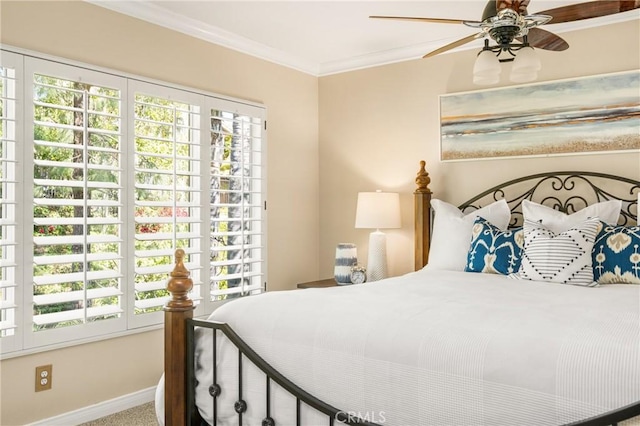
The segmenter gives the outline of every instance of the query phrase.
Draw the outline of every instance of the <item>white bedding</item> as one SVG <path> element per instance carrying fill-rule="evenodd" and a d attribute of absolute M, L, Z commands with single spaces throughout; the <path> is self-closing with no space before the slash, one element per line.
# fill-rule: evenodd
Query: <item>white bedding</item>
<path fill-rule="evenodd" d="M 244 340 L 268 362 L 296 384 L 327 403 L 385 425 L 558 425 L 593 416 L 640 400 L 640 286 L 609 285 L 593 288 L 512 280 L 500 276 L 447 271 L 425 270 L 411 274 L 364 285 L 267 293 L 230 302 L 219 309 L 209 318 L 229 324 Z M 233 404 L 237 397 L 237 352 L 226 339 L 219 339 L 218 376 L 223 391 L 218 403 L 218 425 L 238 424 Z M 203 417 L 211 422 L 212 400 L 208 392 L 212 374 L 210 337 L 200 336 L 196 351 L 198 385 L 196 401 Z M 244 395 L 249 407 L 244 417 L 244 425 L 259 425 L 265 416 L 264 377 L 245 363 Z M 272 416 L 278 425 L 295 425 L 295 401 L 278 389 L 272 397 Z M 319 416 L 310 409 L 303 411 L 303 425 L 328 424 L 326 417 Z"/>

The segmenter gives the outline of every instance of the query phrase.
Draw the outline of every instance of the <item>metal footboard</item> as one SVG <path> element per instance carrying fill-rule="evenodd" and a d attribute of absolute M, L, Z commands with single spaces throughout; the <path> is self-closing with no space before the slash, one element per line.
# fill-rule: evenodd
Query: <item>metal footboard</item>
<path fill-rule="evenodd" d="M 327 416 L 327 425 L 333 426 L 336 420 L 348 425 L 375 426 L 381 426 L 334 407 L 320 400 L 299 387 L 276 370 L 262 358 L 237 335 L 228 325 L 224 323 L 193 319 L 188 319 L 187 324 L 187 425 L 207 425 L 201 418 L 195 405 L 195 387 L 196 383 L 194 366 L 195 356 L 195 327 L 201 327 L 213 329 L 213 382 L 209 388 L 209 392 L 213 399 L 213 426 L 217 426 L 217 419 L 218 397 L 223 390 L 217 382 L 217 336 L 220 331 L 238 348 L 238 396 L 233 408 L 238 415 L 238 425 L 243 426 L 243 415 L 247 409 L 247 403 L 244 399 L 242 383 L 243 371 L 243 360 L 247 360 L 256 366 L 266 375 L 265 388 L 266 407 L 261 426 L 275 426 L 279 424 L 271 415 L 271 381 L 275 382 L 290 394 L 296 398 L 296 426 L 301 426 L 301 404 L 306 404 Z M 619 422 L 640 416 L 640 401 L 628 406 L 597 416 L 580 421 L 571 423 L 564 426 L 617 426 Z"/>
<path fill-rule="evenodd" d="M 637 416 L 640 416 L 640 401 L 622 408 L 585 420 L 572 423 L 564 426 L 617 426 L 619 422 L 631 419 Z"/>
<path fill-rule="evenodd" d="M 238 348 L 238 396 L 233 408 L 238 415 L 238 425 L 243 426 L 243 415 L 247 409 L 247 403 L 244 399 L 242 383 L 243 371 L 243 360 L 247 360 L 257 367 L 266 375 L 265 388 L 266 408 L 265 416 L 260 425 L 265 426 L 275 426 L 279 424 L 271 415 L 271 382 L 275 382 L 290 394 L 296 398 L 295 410 L 296 414 L 296 426 L 302 426 L 301 419 L 301 410 L 302 404 L 307 405 L 327 416 L 327 425 L 333 426 L 336 420 L 348 425 L 377 426 L 381 425 L 368 421 L 350 413 L 336 408 L 320 400 L 299 387 L 276 370 L 262 358 L 237 335 L 227 324 L 218 322 L 190 319 L 187 323 L 187 408 L 187 424 L 192 425 L 205 424 L 200 417 L 195 405 L 195 387 L 196 383 L 194 367 L 195 353 L 195 327 L 209 328 L 213 330 L 213 382 L 209 388 L 209 392 L 213 399 L 213 426 L 217 426 L 218 397 L 223 390 L 217 382 L 217 338 L 218 332 L 222 333 Z"/>

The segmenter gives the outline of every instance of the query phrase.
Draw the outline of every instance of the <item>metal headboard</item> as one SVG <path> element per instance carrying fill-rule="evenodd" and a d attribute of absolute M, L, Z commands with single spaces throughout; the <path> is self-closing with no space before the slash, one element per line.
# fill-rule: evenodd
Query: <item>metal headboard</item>
<path fill-rule="evenodd" d="M 623 225 L 632 225 L 637 223 L 636 219 L 638 210 L 638 195 L 640 191 L 640 181 L 604 173 L 588 172 L 563 171 L 542 173 L 514 179 L 496 186 L 472 198 L 459 206 L 461 210 L 466 212 L 475 210 L 500 199 L 505 199 L 509 205 L 512 213 L 510 227 L 517 227 L 523 225 L 522 200 L 530 200 L 569 214 L 573 213 L 589 205 L 599 202 L 610 200 L 622 200 L 622 208 L 618 224 Z"/>

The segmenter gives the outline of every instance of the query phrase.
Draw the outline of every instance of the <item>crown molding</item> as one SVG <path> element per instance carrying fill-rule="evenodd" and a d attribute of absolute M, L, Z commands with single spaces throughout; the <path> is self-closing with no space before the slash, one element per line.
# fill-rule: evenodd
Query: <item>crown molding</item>
<path fill-rule="evenodd" d="M 456 38 L 451 38 L 362 55 L 355 57 L 320 63 L 302 60 L 295 56 L 198 20 L 189 18 L 147 2 L 131 1 L 83 0 L 89 3 L 173 30 L 255 57 L 318 77 L 421 58 L 426 53 L 456 40 Z M 551 28 L 555 34 L 640 19 L 640 9 L 610 16 L 554 25 Z M 477 43 L 468 43 L 444 54 L 479 48 Z"/>
<path fill-rule="evenodd" d="M 363 55 L 356 57 L 321 63 L 319 66 L 319 76 L 325 76 L 390 64 L 411 60 L 421 59 L 425 53 L 436 49 L 454 40 L 445 39 L 436 42 L 422 43 L 415 45 L 402 47 Z M 471 43 L 472 44 L 456 49 L 455 51 L 469 50 L 482 48 L 479 44 Z"/>
<path fill-rule="evenodd" d="M 309 74 L 319 76 L 319 66 L 312 62 L 302 60 L 283 51 L 269 47 L 263 44 L 195 19 L 189 18 L 147 2 L 129 1 L 83 0 L 89 3 L 157 25 L 237 51 Z"/>

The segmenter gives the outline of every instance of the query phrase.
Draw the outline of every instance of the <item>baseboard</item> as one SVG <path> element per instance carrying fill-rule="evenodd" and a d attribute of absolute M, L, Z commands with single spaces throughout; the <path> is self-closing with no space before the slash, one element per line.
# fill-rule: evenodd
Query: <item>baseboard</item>
<path fill-rule="evenodd" d="M 145 389 L 129 394 L 76 410 L 53 417 L 35 422 L 30 424 L 30 426 L 61 426 L 76 425 L 91 421 L 137 406 L 154 401 L 156 386 Z"/>

